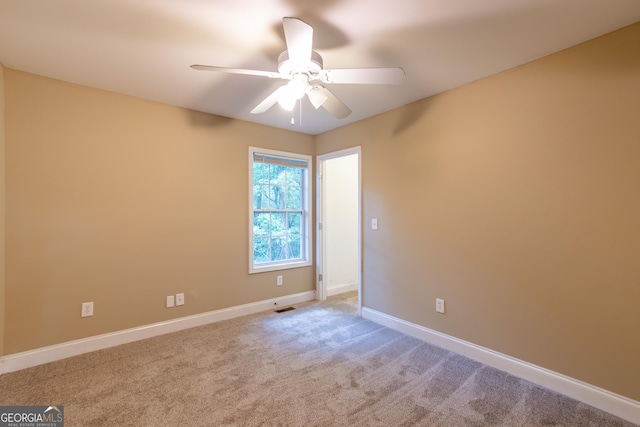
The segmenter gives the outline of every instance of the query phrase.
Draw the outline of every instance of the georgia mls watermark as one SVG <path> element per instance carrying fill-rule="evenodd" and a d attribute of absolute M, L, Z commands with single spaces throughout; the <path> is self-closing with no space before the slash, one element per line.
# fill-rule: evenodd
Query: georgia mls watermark
<path fill-rule="evenodd" d="M 0 406 L 0 427 L 64 427 L 64 406 Z"/>

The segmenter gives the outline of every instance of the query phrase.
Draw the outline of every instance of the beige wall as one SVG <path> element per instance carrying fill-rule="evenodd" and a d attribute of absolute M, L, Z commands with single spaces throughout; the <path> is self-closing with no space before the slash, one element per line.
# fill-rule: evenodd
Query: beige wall
<path fill-rule="evenodd" d="M 379 231 L 364 230 L 364 305 L 369 307 L 640 400 L 640 309 L 640 191 L 640 51 L 640 23 L 569 50 L 382 115 L 329 132 L 316 138 L 162 105 L 4 69 L 6 120 L 6 263 L 4 353 L 9 354 L 74 339 L 313 289 L 313 268 L 284 271 L 286 286 L 275 288 L 275 273 L 247 275 L 247 145 L 317 154 L 362 145 L 364 224 L 374 217 L 379 219 Z M 185 291 L 187 304 L 182 308 L 164 309 L 165 296 Z M 79 317 L 81 301 L 95 301 L 95 316 L 84 320 Z M 447 300 L 446 316 L 433 311 L 436 296 Z"/>
<path fill-rule="evenodd" d="M 549 57 L 317 137 L 317 155 L 356 145 L 362 145 L 364 248 L 363 305 L 512 356 L 640 401 L 640 68 L 640 23 Z M 446 299 L 446 315 L 435 313 L 435 297 Z M 372 217 L 378 217 L 379 231 L 371 231 L 368 226 Z"/>
<path fill-rule="evenodd" d="M 4 68 L 0 64 L 0 356 L 3 355 L 4 348 L 5 290 L 5 198 L 5 113 L 4 78 Z"/>
<path fill-rule="evenodd" d="M 248 145 L 313 154 L 313 137 L 163 105 L 6 69 L 7 247 L 5 355 L 84 337 L 314 289 L 313 267 L 278 272 L 248 275 Z M 187 301 L 184 307 L 165 308 L 166 296 L 184 291 Z M 80 308 L 83 301 L 95 302 L 95 317 L 80 318 Z M 285 286 L 276 287 L 275 274 L 283 274 Z"/>

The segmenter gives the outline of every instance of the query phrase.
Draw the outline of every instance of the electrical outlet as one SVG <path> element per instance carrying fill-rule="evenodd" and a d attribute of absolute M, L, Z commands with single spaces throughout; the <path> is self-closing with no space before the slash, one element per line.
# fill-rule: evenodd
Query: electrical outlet
<path fill-rule="evenodd" d="M 445 312 L 445 303 L 444 299 L 442 299 L 436 298 L 436 312 L 444 314 Z"/>
<path fill-rule="evenodd" d="M 166 297 L 166 307 L 169 308 L 174 307 L 175 303 L 175 297 L 172 295 Z"/>
<path fill-rule="evenodd" d="M 277 275 L 277 286 L 282 286 L 283 284 L 283 276 L 279 275 L 278 277 Z"/>
<path fill-rule="evenodd" d="M 93 302 L 83 302 L 82 305 L 81 313 L 81 317 L 88 317 L 93 316 L 93 311 L 94 307 L 93 306 Z"/>
<path fill-rule="evenodd" d="M 185 298 L 184 293 L 179 293 L 177 294 L 176 295 L 176 306 L 181 306 L 185 304 Z"/>

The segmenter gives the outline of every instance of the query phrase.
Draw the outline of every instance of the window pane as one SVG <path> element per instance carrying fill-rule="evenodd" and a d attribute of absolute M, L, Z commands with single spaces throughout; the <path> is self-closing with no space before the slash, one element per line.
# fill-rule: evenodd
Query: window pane
<path fill-rule="evenodd" d="M 300 187 L 302 184 L 302 176 L 303 170 L 299 168 L 289 168 L 288 170 L 287 181 L 287 185 Z"/>
<path fill-rule="evenodd" d="M 290 213 L 292 212 L 288 213 L 288 233 L 291 234 L 300 234 L 301 230 L 302 214 L 300 213 Z"/>
<path fill-rule="evenodd" d="M 270 213 L 260 213 L 254 212 L 253 231 L 254 236 L 269 236 L 271 228 L 270 226 L 271 220 Z"/>
<path fill-rule="evenodd" d="M 287 249 L 287 241 L 286 237 L 271 237 L 271 261 L 287 260 Z"/>
<path fill-rule="evenodd" d="M 291 235 L 289 241 L 289 257 L 290 259 L 294 259 L 301 258 L 301 236 L 299 235 Z"/>
<path fill-rule="evenodd" d="M 302 204 L 301 189 L 300 187 L 291 186 L 286 188 L 287 195 L 287 199 L 286 208 L 289 209 L 294 209 L 298 210 L 302 208 Z"/>
<path fill-rule="evenodd" d="M 267 209 L 270 207 L 269 198 L 269 185 L 254 185 L 254 209 Z"/>
<path fill-rule="evenodd" d="M 253 183 L 255 184 L 268 183 L 268 165 L 264 165 L 263 163 L 259 163 L 253 162 Z"/>
<path fill-rule="evenodd" d="M 254 237 L 254 241 L 253 258 L 255 263 L 267 262 L 271 260 L 269 246 L 270 239 L 267 237 Z"/>
<path fill-rule="evenodd" d="M 271 196 L 271 205 L 270 203 L 272 209 L 285 209 L 285 188 L 281 186 L 270 186 Z"/>
<path fill-rule="evenodd" d="M 286 234 L 287 229 L 286 220 L 286 213 L 282 212 L 271 212 L 271 235 L 281 235 Z"/>
<path fill-rule="evenodd" d="M 272 166 L 273 165 L 265 164 L 264 167 L 264 174 L 263 176 L 265 180 L 265 183 L 270 183 L 272 178 L 271 177 L 273 173 Z"/>
<path fill-rule="evenodd" d="M 284 185 L 286 181 L 286 172 L 288 167 L 280 165 L 271 165 L 271 185 Z"/>

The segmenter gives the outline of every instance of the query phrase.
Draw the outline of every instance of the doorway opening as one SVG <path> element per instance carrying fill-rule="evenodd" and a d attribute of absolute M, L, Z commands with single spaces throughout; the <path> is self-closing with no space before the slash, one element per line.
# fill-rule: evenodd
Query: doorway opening
<path fill-rule="evenodd" d="M 361 315 L 362 299 L 361 268 L 361 164 L 360 157 L 361 149 L 360 146 L 317 156 L 317 224 L 316 279 L 317 299 L 321 301 L 330 296 L 345 292 L 358 291 L 358 315 Z"/>

